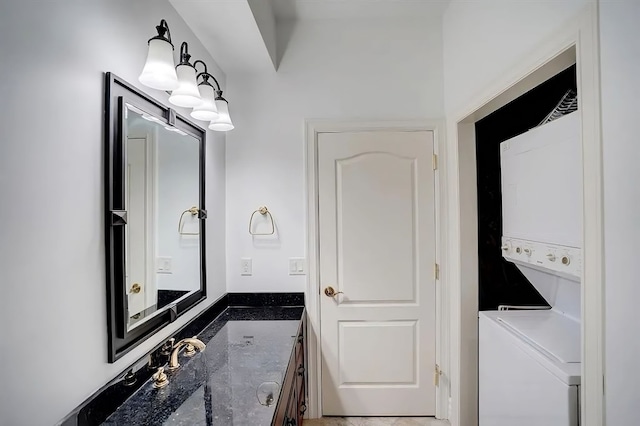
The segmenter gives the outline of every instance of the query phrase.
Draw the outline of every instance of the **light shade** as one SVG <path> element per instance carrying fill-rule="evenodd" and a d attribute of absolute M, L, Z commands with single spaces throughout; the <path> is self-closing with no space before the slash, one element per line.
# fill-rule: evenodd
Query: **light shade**
<path fill-rule="evenodd" d="M 188 64 L 179 64 L 176 68 L 179 86 L 174 90 L 169 98 L 169 102 L 177 106 L 186 107 L 194 107 L 199 106 L 202 101 L 196 83 L 196 71 L 194 67 Z"/>
<path fill-rule="evenodd" d="M 201 98 L 201 104 L 195 107 L 191 113 L 191 117 L 198 120 L 207 121 L 211 121 L 216 120 L 219 116 L 218 110 L 214 100 L 215 98 L 214 88 L 209 84 L 200 84 L 198 87 Z"/>
<path fill-rule="evenodd" d="M 228 103 L 224 100 L 216 100 L 215 103 L 218 109 L 219 117 L 215 120 L 210 123 L 209 129 L 216 131 L 229 131 L 234 129 L 234 126 L 231 120 L 228 107 Z"/>
<path fill-rule="evenodd" d="M 138 79 L 145 86 L 160 90 L 175 90 L 178 86 L 178 78 L 174 67 L 173 50 L 173 46 L 168 41 L 158 38 L 149 40 L 148 47 L 148 56 L 142 72 Z"/>

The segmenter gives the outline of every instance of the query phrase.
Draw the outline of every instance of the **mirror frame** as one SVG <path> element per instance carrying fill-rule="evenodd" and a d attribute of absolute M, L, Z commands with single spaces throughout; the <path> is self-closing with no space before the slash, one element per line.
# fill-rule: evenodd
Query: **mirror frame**
<path fill-rule="evenodd" d="M 206 131 L 112 73 L 108 71 L 105 75 L 104 124 L 105 168 L 105 221 L 107 308 L 108 342 L 108 361 L 112 363 L 206 298 L 206 280 L 205 221 L 206 217 L 205 200 L 205 159 Z M 129 317 L 127 306 L 128 302 L 125 271 L 126 261 L 125 233 L 127 217 L 125 202 L 126 139 L 125 124 L 125 103 L 132 105 L 199 140 L 200 145 L 199 158 L 199 193 L 200 245 L 200 288 L 177 303 L 171 303 L 154 315 L 130 330 L 126 330 Z"/>

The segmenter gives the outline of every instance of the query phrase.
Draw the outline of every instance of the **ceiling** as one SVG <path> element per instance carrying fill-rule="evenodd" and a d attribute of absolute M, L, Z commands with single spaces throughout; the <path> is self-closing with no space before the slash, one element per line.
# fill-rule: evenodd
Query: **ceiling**
<path fill-rule="evenodd" d="M 396 19 L 414 17 L 441 16 L 451 0 L 273 0 L 274 13 L 277 19 L 296 19 L 309 20 L 332 19 Z"/>
<path fill-rule="evenodd" d="M 286 43 L 276 37 L 279 22 L 294 20 L 302 22 L 316 20 L 378 20 L 427 19 L 440 18 L 451 0 L 169 0 L 211 55 L 225 72 L 261 72 L 277 70 L 281 49 L 286 49 Z"/>

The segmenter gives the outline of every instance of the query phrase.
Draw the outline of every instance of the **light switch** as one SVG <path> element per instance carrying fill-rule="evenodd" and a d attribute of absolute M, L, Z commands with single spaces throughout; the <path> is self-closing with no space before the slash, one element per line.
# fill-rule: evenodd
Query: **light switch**
<path fill-rule="evenodd" d="M 241 275 L 246 276 L 251 276 L 252 274 L 252 259 L 250 258 L 241 258 Z"/>
<path fill-rule="evenodd" d="M 158 257 L 156 260 L 156 272 L 162 274 L 172 274 L 172 258 L 170 257 Z"/>
<path fill-rule="evenodd" d="M 289 275 L 306 275 L 306 262 L 304 258 L 290 258 L 289 261 Z"/>

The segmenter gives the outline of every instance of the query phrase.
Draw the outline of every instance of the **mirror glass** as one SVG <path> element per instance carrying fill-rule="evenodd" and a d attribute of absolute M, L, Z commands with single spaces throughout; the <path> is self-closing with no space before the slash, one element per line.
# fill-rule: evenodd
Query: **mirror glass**
<path fill-rule="evenodd" d="M 126 126 L 124 142 L 126 147 L 125 192 L 125 205 L 128 215 L 125 236 L 125 284 L 127 295 L 127 331 L 137 327 L 172 305 L 177 303 L 201 288 L 200 219 L 198 214 L 200 199 L 199 171 L 200 157 L 200 140 L 175 127 L 171 126 L 131 104 L 125 103 L 125 119 Z"/>

